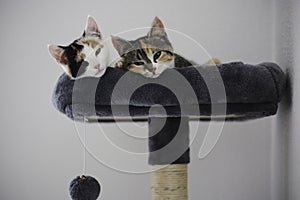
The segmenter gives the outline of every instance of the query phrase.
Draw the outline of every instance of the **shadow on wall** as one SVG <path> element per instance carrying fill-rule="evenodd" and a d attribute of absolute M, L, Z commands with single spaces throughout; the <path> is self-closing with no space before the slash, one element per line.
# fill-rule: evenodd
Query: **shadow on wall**
<path fill-rule="evenodd" d="M 271 144 L 272 148 L 271 179 L 271 200 L 280 200 L 285 199 L 294 200 L 299 199 L 299 187 L 297 179 L 299 183 L 299 172 L 297 164 L 299 160 L 299 144 L 295 141 L 300 139 L 296 129 L 300 126 L 297 123 L 297 111 L 298 105 L 295 103 L 299 95 L 295 92 L 299 86 L 297 84 L 297 75 L 299 70 L 296 66 L 296 60 L 297 58 L 296 51 L 299 45 L 297 39 L 299 40 L 299 33 L 297 33 L 297 25 L 299 22 L 299 11 L 300 1 L 294 0 L 277 0 L 273 2 L 274 4 L 274 31 L 275 33 L 273 42 L 275 45 L 273 50 L 275 62 L 285 69 L 287 76 L 285 94 L 280 104 L 276 121 L 272 134 L 272 139 Z"/>

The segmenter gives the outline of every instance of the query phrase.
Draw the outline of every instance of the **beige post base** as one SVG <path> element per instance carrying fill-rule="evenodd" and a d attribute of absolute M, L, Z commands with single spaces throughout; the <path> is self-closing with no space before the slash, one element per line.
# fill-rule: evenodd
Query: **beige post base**
<path fill-rule="evenodd" d="M 169 165 L 165 167 L 161 168 L 163 166 L 159 165 L 154 166 L 154 170 L 152 173 L 151 182 L 151 186 L 152 200 L 187 200 L 188 198 L 187 187 L 187 164 L 176 164 L 172 165 Z"/>

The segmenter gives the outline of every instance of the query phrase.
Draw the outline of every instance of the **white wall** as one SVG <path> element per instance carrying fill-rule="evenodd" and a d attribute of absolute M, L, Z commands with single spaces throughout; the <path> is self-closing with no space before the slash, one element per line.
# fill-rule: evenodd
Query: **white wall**
<path fill-rule="evenodd" d="M 200 1 L 196 0 L 186 1 L 163 1 L 159 0 L 145 1 L 140 0 L 122 1 L 62 1 L 7 1 L 0 2 L 0 16 L 1 34 L 0 41 L 1 57 L 0 61 L 1 69 L 0 89 L 1 93 L 0 160 L 0 199 L 6 200 L 59 199 L 68 199 L 68 185 L 71 179 L 82 173 L 82 147 L 77 136 L 74 123 L 56 111 L 51 102 L 52 91 L 57 78 L 63 72 L 49 56 L 46 47 L 48 43 L 67 44 L 81 34 L 88 14 L 93 15 L 97 20 L 104 35 L 108 36 L 132 28 L 148 26 L 156 15 L 162 19 L 167 27 L 185 33 L 204 45 L 210 54 L 219 58 L 225 62 L 241 60 L 245 62 L 254 64 L 271 59 L 272 41 L 272 13 L 271 0 L 228 0 Z M 264 200 L 270 199 L 270 118 L 247 122 L 226 124 L 219 142 L 210 156 L 203 160 L 198 160 L 197 156 L 203 134 L 207 127 L 207 123 L 201 123 L 199 136 L 192 147 L 192 162 L 190 166 L 189 187 L 190 199 L 203 199 L 210 200 L 221 199 L 230 200 L 234 199 L 245 200 L 259 199 Z M 88 155 L 87 162 L 87 172 L 99 178 L 103 186 L 102 199 L 150 199 L 149 184 L 149 174 L 139 175 L 122 173 L 104 166 Z M 94 125 L 88 127 L 90 141 L 98 141 L 93 138 L 99 129 Z M 188 50 L 182 53 L 188 58 L 197 60 L 197 54 Z M 113 134 L 122 132 L 106 123 L 104 128 Z M 186 47 L 173 41 L 179 52 Z M 195 129 L 195 123 L 191 123 L 191 129 Z M 146 125 L 140 129 L 146 131 Z M 129 129 L 135 130 L 129 125 Z"/>
<path fill-rule="evenodd" d="M 275 19 L 274 28 L 274 60 L 285 69 L 289 77 L 286 95 L 281 104 L 277 119 L 273 126 L 272 143 L 272 150 L 273 154 L 272 159 L 272 199 L 277 200 L 281 199 L 296 200 L 300 199 L 300 175 L 299 171 L 300 167 L 300 150 L 299 119 L 300 108 L 298 103 L 300 99 L 299 93 L 300 87 L 300 71 L 299 67 L 300 61 L 300 26 L 299 22 L 300 16 L 300 1 L 296 0 L 276 0 L 274 3 L 274 14 Z"/>

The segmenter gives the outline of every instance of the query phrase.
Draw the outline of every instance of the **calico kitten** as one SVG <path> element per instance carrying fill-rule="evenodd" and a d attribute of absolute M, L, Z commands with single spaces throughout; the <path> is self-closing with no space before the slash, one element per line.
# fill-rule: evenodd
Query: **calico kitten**
<path fill-rule="evenodd" d="M 90 16 L 88 16 L 86 27 L 82 36 L 67 46 L 48 45 L 48 49 L 52 57 L 61 65 L 63 69 L 72 79 L 76 79 L 89 76 L 97 77 L 101 77 L 105 73 L 108 59 L 108 54 L 107 45 L 105 45 L 102 39 L 102 36 L 98 28 L 96 21 Z"/>
<path fill-rule="evenodd" d="M 169 40 L 163 24 L 159 18 L 157 17 L 153 20 L 151 28 L 147 35 L 132 41 L 128 41 L 119 37 L 111 36 L 112 41 L 113 45 L 122 59 L 117 63 L 116 67 L 124 68 L 136 73 L 138 73 L 150 78 L 155 78 L 159 76 L 163 71 L 169 68 L 178 67 L 185 67 L 190 66 L 193 64 L 179 55 L 175 54 L 172 46 Z"/>

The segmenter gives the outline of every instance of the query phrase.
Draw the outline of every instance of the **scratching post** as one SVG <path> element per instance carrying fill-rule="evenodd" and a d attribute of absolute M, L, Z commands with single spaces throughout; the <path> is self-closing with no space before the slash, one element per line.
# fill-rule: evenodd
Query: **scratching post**
<path fill-rule="evenodd" d="M 188 200 L 187 185 L 187 165 L 190 161 L 189 152 L 189 119 L 186 117 L 168 117 L 164 118 L 160 117 L 151 117 L 149 120 L 149 149 L 150 153 L 149 158 L 149 164 L 153 165 L 153 171 L 151 177 L 151 186 L 152 200 Z"/>
<path fill-rule="evenodd" d="M 173 165 L 159 166 L 154 166 L 154 171 L 152 172 L 151 179 L 151 188 L 152 200 L 187 200 L 188 198 L 187 182 L 188 178 L 187 168 L 187 164 L 171 164 Z"/>

